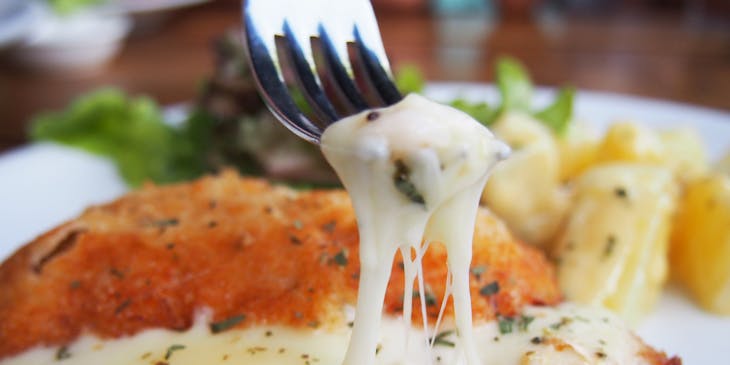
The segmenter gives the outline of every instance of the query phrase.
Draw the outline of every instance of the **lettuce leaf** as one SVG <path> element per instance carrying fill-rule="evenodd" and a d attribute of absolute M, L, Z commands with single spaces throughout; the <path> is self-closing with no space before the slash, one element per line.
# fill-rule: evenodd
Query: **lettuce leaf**
<path fill-rule="evenodd" d="M 138 186 L 146 180 L 165 183 L 195 178 L 205 171 L 199 155 L 200 143 L 195 143 L 198 134 L 183 130 L 177 130 L 165 124 L 160 111 L 155 102 L 145 97 L 129 98 L 121 91 L 114 89 L 101 89 L 85 95 L 75 101 L 64 111 L 41 114 L 33 119 L 29 131 L 32 139 L 51 141 L 80 148 L 95 154 L 109 157 L 115 162 L 122 177 L 130 186 Z"/>

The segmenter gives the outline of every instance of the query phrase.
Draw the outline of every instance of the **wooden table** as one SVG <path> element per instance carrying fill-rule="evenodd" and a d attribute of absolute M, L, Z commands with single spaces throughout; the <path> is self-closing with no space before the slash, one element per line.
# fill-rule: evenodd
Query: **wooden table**
<path fill-rule="evenodd" d="M 386 49 L 395 68 L 406 63 L 418 64 L 430 80 L 478 81 L 489 82 L 492 78 L 492 63 L 496 56 L 506 54 L 519 58 L 526 64 L 536 82 L 545 85 L 562 85 L 568 83 L 580 88 L 618 92 L 671 100 L 730 110 L 730 27 L 726 21 L 709 25 L 702 21 L 687 20 L 680 14 L 637 14 L 631 12 L 600 16 L 566 16 L 561 19 L 549 16 L 528 20 L 488 20 L 484 17 L 436 17 L 423 12 L 411 13 L 378 12 Z M 150 95 L 163 104 L 194 100 L 201 82 L 213 71 L 212 41 L 226 31 L 240 26 L 238 1 L 216 1 L 205 5 L 178 11 L 157 32 L 129 37 L 121 54 L 103 69 L 89 74 L 52 74 L 27 71 L 6 59 L 0 61 L 0 151 L 25 143 L 25 125 L 31 116 L 41 111 L 61 108 L 79 94 L 104 85 L 113 85 L 130 92 Z"/>

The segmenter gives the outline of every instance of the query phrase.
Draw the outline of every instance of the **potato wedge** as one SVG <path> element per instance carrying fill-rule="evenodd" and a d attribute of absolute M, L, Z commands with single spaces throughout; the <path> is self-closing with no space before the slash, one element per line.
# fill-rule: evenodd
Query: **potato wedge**
<path fill-rule="evenodd" d="M 560 181 L 566 181 L 571 180 L 579 175 L 595 162 L 601 138 L 595 129 L 589 124 L 578 121 L 574 121 L 569 127 L 564 136 L 557 137 L 557 143 L 560 155 Z"/>
<path fill-rule="evenodd" d="M 642 125 L 631 122 L 617 122 L 610 126 L 598 150 L 597 159 L 600 162 L 624 162 L 647 163 L 664 164 L 665 149 L 664 144 L 656 132 Z"/>
<path fill-rule="evenodd" d="M 672 275 L 685 286 L 700 305 L 707 310 L 721 314 L 730 315 L 730 176 L 716 174 L 693 182 L 688 185 L 676 219 L 672 237 L 672 243 L 670 255 Z"/>
<path fill-rule="evenodd" d="M 508 159 L 496 166 L 485 188 L 482 199 L 485 204 L 507 222 L 508 226 L 521 238 L 533 244 L 542 245 L 551 240 L 557 231 L 564 217 L 569 201 L 569 194 L 560 186 L 559 175 L 559 152 L 551 131 L 541 123 L 526 115 L 512 113 L 499 120 L 492 128 L 494 133 L 513 147 L 513 153 Z"/>
<path fill-rule="evenodd" d="M 694 129 L 688 127 L 659 132 L 659 137 L 664 145 L 664 164 L 672 170 L 680 181 L 685 182 L 698 178 L 707 173 L 709 165 L 704 146 L 700 137 Z"/>
<path fill-rule="evenodd" d="M 575 181 L 574 198 L 567 222 L 556 247 L 559 281 L 567 299 L 582 303 L 606 306 L 634 324 L 653 307 L 667 276 L 667 254 L 671 219 L 676 203 L 676 182 L 670 170 L 659 166 L 630 163 L 615 163 L 593 167 Z"/>

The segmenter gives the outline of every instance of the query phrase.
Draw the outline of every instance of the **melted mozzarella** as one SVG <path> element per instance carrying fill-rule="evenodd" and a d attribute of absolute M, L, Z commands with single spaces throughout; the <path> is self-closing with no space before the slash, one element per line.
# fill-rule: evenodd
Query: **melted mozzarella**
<path fill-rule="evenodd" d="M 200 316 L 193 327 L 187 331 L 149 330 L 128 338 L 104 340 L 90 336 L 84 336 L 65 349 L 66 358 L 58 363 L 59 348 L 34 349 L 18 356 L 0 361 L 0 365 L 32 365 L 49 364 L 84 365 L 145 365 L 165 363 L 170 365 L 231 364 L 262 365 L 341 365 L 350 336 L 350 328 L 346 326 L 328 330 L 298 329 L 273 326 L 257 326 L 244 329 L 235 329 L 211 335 L 206 317 Z M 474 338 L 480 365 L 597 364 L 645 364 L 639 355 L 642 345 L 614 315 L 604 309 L 592 309 L 565 304 L 557 307 L 529 307 L 514 322 L 509 333 L 501 333 L 498 322 L 481 323 L 474 327 Z M 434 363 L 448 365 L 464 364 L 464 358 L 458 351 L 460 339 L 447 330 L 430 353 L 425 343 L 411 340 L 407 346 L 403 334 L 407 329 L 412 337 L 424 336 L 421 329 L 410 328 L 399 318 L 385 317 L 376 338 L 378 350 L 373 363 L 378 365 Z M 525 325 L 520 318 L 534 318 Z M 449 323 L 446 328 L 453 328 Z"/>
<path fill-rule="evenodd" d="M 406 290 L 413 287 L 414 276 L 422 277 L 420 258 L 429 241 L 441 241 L 448 250 L 449 289 L 453 297 L 456 331 L 460 338 L 459 351 L 470 365 L 478 364 L 477 349 L 472 336 L 471 300 L 469 290 L 469 267 L 472 251 L 472 237 L 478 202 L 490 169 L 509 153 L 509 148 L 494 137 L 490 131 L 466 114 L 412 93 L 398 104 L 387 108 L 364 112 L 341 120 L 326 129 L 321 139 L 322 151 L 339 176 L 351 197 L 359 226 L 361 271 L 353 335 L 344 361 L 344 365 L 372 365 L 374 361 L 385 293 L 395 252 L 400 249 L 405 256 Z M 410 295 L 405 295 L 405 318 L 410 319 Z"/>

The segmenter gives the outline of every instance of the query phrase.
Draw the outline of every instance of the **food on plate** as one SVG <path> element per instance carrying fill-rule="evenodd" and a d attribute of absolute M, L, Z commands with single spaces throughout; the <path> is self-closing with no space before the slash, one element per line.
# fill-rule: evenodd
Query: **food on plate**
<path fill-rule="evenodd" d="M 574 182 L 574 200 L 567 218 L 567 224 L 558 241 L 557 252 L 557 267 L 560 284 L 567 298 L 576 302 L 604 306 L 613 310 L 632 323 L 652 309 L 667 277 L 667 260 L 668 244 L 677 191 L 677 187 L 671 172 L 663 168 L 649 165 L 616 163 L 591 168 Z"/>
<path fill-rule="evenodd" d="M 356 222 L 347 195 L 341 191 L 298 192 L 257 179 L 244 179 L 231 172 L 187 183 L 162 187 L 148 185 L 112 203 L 90 208 L 79 217 L 48 232 L 14 254 L 0 268 L 0 364 L 36 364 L 62 361 L 66 364 L 170 364 L 233 363 L 260 364 L 341 364 L 349 334 L 350 309 L 355 300 L 359 264 Z M 470 284 L 476 339 L 485 364 L 598 363 L 680 364 L 645 345 L 611 313 L 562 303 L 551 265 L 539 251 L 517 241 L 498 218 L 480 208 L 476 222 Z M 398 319 L 404 296 L 402 260 L 397 257 L 385 301 L 384 331 L 377 357 L 383 363 L 400 360 L 406 326 Z M 426 312 L 431 326 L 435 322 L 447 272 L 445 247 L 433 243 L 424 258 Z M 409 353 L 417 364 L 425 350 L 419 323 L 420 293 L 404 290 L 415 302 Z M 442 331 L 430 334 L 436 354 L 447 362 L 458 343 L 446 320 Z M 446 318 L 453 318 L 448 306 Z"/>
<path fill-rule="evenodd" d="M 715 174 L 690 182 L 687 186 L 684 196 L 681 200 L 679 212 L 676 218 L 672 237 L 671 260 L 674 276 L 686 287 L 703 308 L 716 313 L 730 315 L 730 228 L 730 175 Z"/>
<path fill-rule="evenodd" d="M 519 113 L 512 113 L 499 118 L 491 127 L 495 134 L 509 144 L 514 151 L 509 159 L 496 166 L 485 188 L 482 201 L 499 216 L 521 237 L 529 242 L 543 246 L 548 244 L 561 226 L 569 201 L 568 191 L 562 186 L 560 178 L 560 154 L 555 137 L 550 129 L 527 114 Z"/>

